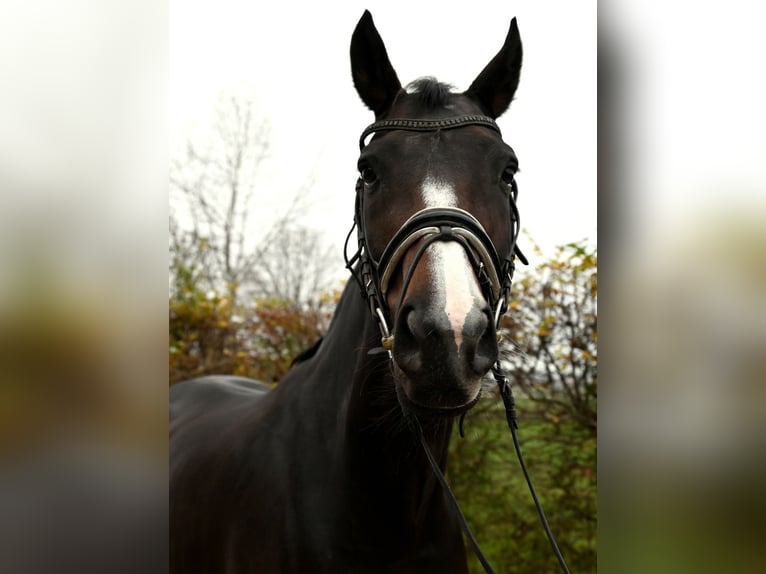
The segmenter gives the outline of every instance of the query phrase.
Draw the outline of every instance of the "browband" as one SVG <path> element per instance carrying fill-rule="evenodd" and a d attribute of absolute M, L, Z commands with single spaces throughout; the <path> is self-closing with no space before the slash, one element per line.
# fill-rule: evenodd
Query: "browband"
<path fill-rule="evenodd" d="M 492 129 L 502 136 L 501 130 L 495 121 L 491 117 L 480 115 L 464 115 L 455 117 L 437 120 L 403 119 L 389 119 L 378 121 L 372 124 L 365 129 L 362 134 L 359 141 L 360 150 L 366 146 L 365 140 L 371 134 L 382 131 L 393 130 L 420 131 L 430 131 L 451 129 L 468 125 L 481 125 Z"/>

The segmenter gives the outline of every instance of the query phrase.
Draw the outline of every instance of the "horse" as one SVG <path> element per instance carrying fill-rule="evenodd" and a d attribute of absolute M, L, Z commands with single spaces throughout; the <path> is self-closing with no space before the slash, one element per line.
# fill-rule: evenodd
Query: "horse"
<path fill-rule="evenodd" d="M 464 92 L 426 76 L 402 87 L 369 11 L 365 11 L 352 34 L 350 50 L 352 80 L 363 103 L 374 113 L 375 122 L 362 132 L 352 231 L 346 243 L 347 265 L 351 273 L 323 340 L 301 356 L 275 389 L 244 377 L 212 376 L 179 383 L 170 389 L 170 566 L 173 573 L 467 573 L 468 569 L 460 522 L 427 458 L 444 471 L 454 422 L 477 403 L 498 355 L 498 323 L 506 310 L 517 250 L 516 154 L 503 140 L 495 120 L 508 109 L 518 85 L 523 51 L 515 17 L 501 48 Z M 348 246 L 355 228 L 357 251 L 348 257 Z M 417 433 L 430 451 L 420 449 Z"/>

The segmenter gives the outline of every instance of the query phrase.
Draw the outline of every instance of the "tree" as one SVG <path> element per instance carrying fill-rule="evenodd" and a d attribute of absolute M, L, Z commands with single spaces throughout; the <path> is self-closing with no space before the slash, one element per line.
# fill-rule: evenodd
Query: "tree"
<path fill-rule="evenodd" d="M 575 242 L 557 248 L 555 256 L 537 266 L 534 274 L 528 274 L 513 285 L 513 296 L 508 313 L 502 323 L 502 331 L 506 344 L 503 362 L 510 377 L 528 398 L 545 406 L 550 417 L 571 416 L 594 433 L 596 428 L 597 364 L 597 252 L 582 242 Z"/>
<path fill-rule="evenodd" d="M 521 447 L 552 530 L 572 572 L 596 572 L 596 480 L 597 296 L 597 251 L 580 242 L 559 247 L 554 256 L 526 274 L 514 284 L 510 311 L 502 321 L 502 362 L 516 392 Z M 465 418 L 466 439 L 455 437 L 450 446 L 449 479 L 473 531 L 493 565 L 501 572 L 546 572 L 555 570 L 555 562 L 535 511 L 511 443 L 502 406 L 497 396 L 494 401 L 480 402 Z M 476 561 L 468 560 L 471 572 L 482 572 Z"/>
<path fill-rule="evenodd" d="M 173 159 L 170 176 L 171 192 L 181 192 L 192 229 L 189 233 L 201 252 L 207 252 L 204 262 L 204 279 L 210 283 L 209 287 L 225 285 L 234 300 L 244 270 L 254 263 L 256 255 L 246 248 L 246 228 L 254 190 L 256 170 L 269 153 L 269 122 L 256 117 L 253 100 L 244 96 L 230 95 L 219 100 L 212 133 L 203 146 L 189 139 L 183 154 Z M 173 229 L 177 237 L 183 234 L 176 215 Z"/>
<path fill-rule="evenodd" d="M 295 356 L 323 334 L 331 313 L 330 303 L 334 298 L 331 282 L 331 254 L 316 232 L 300 222 L 302 213 L 308 207 L 307 190 L 311 188 L 310 176 L 281 212 L 271 217 L 265 232 L 255 237 L 250 220 L 265 195 L 257 186 L 258 173 L 269 153 L 269 123 L 258 116 L 254 99 L 243 92 L 220 98 L 211 132 L 200 143 L 190 137 L 181 153 L 175 157 L 171 169 L 172 210 L 169 223 L 170 275 L 170 383 L 210 373 L 238 374 L 268 381 L 279 381 Z"/>
<path fill-rule="evenodd" d="M 273 299 L 305 304 L 310 308 L 317 308 L 320 304 L 323 296 L 331 286 L 331 277 L 327 271 L 331 266 L 330 262 L 335 261 L 331 249 L 323 245 L 320 234 L 316 231 L 302 226 L 295 226 L 286 228 L 284 233 L 261 248 L 259 264 L 251 270 L 252 294 L 259 299 Z"/>
<path fill-rule="evenodd" d="M 229 295 L 202 291 L 190 282 L 179 289 L 169 302 L 170 353 L 169 358 L 170 384 L 208 374 L 230 374 L 250 377 L 269 383 L 276 383 L 285 375 L 297 355 L 312 345 L 326 331 L 340 291 L 325 292 L 312 307 L 291 301 L 274 298 L 257 299 L 251 306 L 235 308 Z M 179 273 L 181 277 L 193 278 L 193 273 Z"/>
<path fill-rule="evenodd" d="M 258 116 L 254 98 L 243 92 L 222 97 L 219 102 L 211 132 L 201 144 L 189 137 L 186 147 L 172 162 L 170 180 L 173 209 L 171 215 L 171 274 L 182 268 L 195 274 L 196 286 L 218 293 L 227 292 L 233 306 L 240 304 L 240 296 L 292 298 L 297 295 L 302 301 L 327 287 L 330 255 L 315 232 L 301 223 L 301 214 L 307 207 L 312 178 L 308 176 L 281 212 L 270 218 L 270 225 L 257 237 L 252 227 L 253 210 L 266 195 L 257 189 L 258 172 L 270 152 L 270 125 L 267 120 Z"/>

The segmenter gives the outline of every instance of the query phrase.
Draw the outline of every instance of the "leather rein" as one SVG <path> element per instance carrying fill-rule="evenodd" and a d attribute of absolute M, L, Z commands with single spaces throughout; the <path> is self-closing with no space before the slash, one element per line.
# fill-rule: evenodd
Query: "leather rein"
<path fill-rule="evenodd" d="M 519 213 L 516 204 L 518 189 L 515 179 L 511 183 L 509 202 L 511 216 L 508 254 L 503 260 L 499 257 L 492 241 L 480 222 L 468 212 L 454 207 L 427 208 L 417 212 L 406 221 L 393 236 L 377 260 L 371 255 L 368 243 L 368 232 L 364 215 L 364 183 L 361 177 L 357 180 L 354 224 L 346 239 L 344 254 L 346 266 L 357 281 L 381 333 L 381 346 L 393 361 L 392 351 L 394 338 L 386 296 L 393 272 L 411 247 L 420 242 L 405 274 L 397 307 L 401 307 L 402 300 L 416 268 L 426 249 L 436 241 L 456 241 L 463 247 L 475 272 L 484 295 L 494 313 L 495 328 L 499 332 L 501 320 L 508 308 L 516 257 L 526 265 L 528 261 L 516 244 L 520 229 Z M 501 130 L 493 119 L 482 115 L 463 115 L 451 118 L 436 120 L 406 119 L 388 119 L 375 122 L 364 130 L 359 141 L 360 150 L 364 149 L 368 136 L 382 131 L 399 130 L 424 132 L 454 129 L 472 125 L 482 126 L 495 131 L 502 137 Z M 491 370 L 504 403 L 507 422 L 512 435 L 515 450 L 547 537 L 564 573 L 570 573 L 550 529 L 526 468 L 521 452 L 516 431 L 518 427 L 514 401 L 509 380 L 504 374 L 498 358 Z M 427 443 L 416 415 L 402 404 L 404 415 L 411 429 L 419 439 L 427 457 L 458 518 L 464 533 L 487 574 L 495 574 L 471 532 L 466 520 Z M 357 250 L 352 257 L 348 257 L 348 243 L 355 228 L 357 232 Z M 463 418 L 460 423 L 461 437 Z"/>

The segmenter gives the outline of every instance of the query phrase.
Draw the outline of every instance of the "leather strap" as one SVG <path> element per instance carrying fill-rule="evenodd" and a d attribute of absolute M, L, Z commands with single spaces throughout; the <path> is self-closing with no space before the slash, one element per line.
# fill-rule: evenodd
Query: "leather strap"
<path fill-rule="evenodd" d="M 461 127 L 468 125 L 479 125 L 487 127 L 502 135 L 499 127 L 493 119 L 487 116 L 479 115 L 463 115 L 455 117 L 437 120 L 403 119 L 388 119 L 379 121 L 372 124 L 365 129 L 362 134 L 359 141 L 360 150 L 366 146 L 365 140 L 371 134 L 382 131 L 394 130 L 417 131 L 431 131 L 451 129 Z"/>

